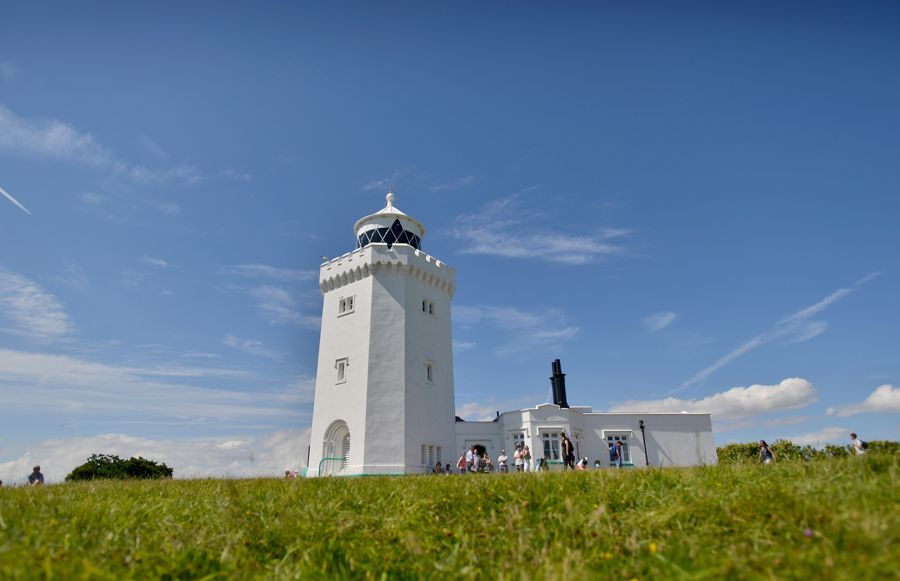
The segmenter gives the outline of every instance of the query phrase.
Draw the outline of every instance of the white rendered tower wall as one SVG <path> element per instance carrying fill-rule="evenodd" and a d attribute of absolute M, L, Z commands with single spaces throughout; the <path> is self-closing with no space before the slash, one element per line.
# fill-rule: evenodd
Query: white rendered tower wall
<path fill-rule="evenodd" d="M 323 305 L 308 475 L 331 474 L 385 474 L 414 473 L 429 470 L 438 459 L 444 463 L 455 462 L 455 416 L 450 305 L 455 286 L 455 270 L 407 243 L 372 243 L 321 265 L 320 276 Z M 411 220 L 389 205 L 375 217 L 393 220 L 400 216 L 405 224 Z M 322 460 L 328 457 L 342 460 Z"/>

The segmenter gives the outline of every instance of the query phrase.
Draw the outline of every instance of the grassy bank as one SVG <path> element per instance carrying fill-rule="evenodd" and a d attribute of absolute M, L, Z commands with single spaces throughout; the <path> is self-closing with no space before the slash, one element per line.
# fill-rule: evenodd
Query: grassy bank
<path fill-rule="evenodd" d="M 900 550 L 900 460 L 897 456 L 873 456 L 765 466 L 733 466 L 529 475 L 433 476 L 304 480 L 187 481 L 78 483 L 32 489 L 0 489 L 0 578 L 32 578 L 38 576 L 111 578 L 130 577 L 346 577 L 350 576 L 431 577 L 642 578 L 897 578 Z"/>

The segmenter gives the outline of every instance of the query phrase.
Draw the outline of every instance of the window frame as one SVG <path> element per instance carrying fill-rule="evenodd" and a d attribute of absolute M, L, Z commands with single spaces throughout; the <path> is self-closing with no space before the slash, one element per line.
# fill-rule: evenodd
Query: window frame
<path fill-rule="evenodd" d="M 425 376 L 427 384 L 434 384 L 436 375 L 436 365 L 434 361 L 428 360 L 425 365 Z"/>
<path fill-rule="evenodd" d="M 354 313 L 356 304 L 355 298 L 355 294 L 339 297 L 338 306 L 338 317 L 340 317 Z"/>
<path fill-rule="evenodd" d="M 338 358 L 335 362 L 336 376 L 335 385 L 347 383 L 349 372 L 349 357 Z"/>

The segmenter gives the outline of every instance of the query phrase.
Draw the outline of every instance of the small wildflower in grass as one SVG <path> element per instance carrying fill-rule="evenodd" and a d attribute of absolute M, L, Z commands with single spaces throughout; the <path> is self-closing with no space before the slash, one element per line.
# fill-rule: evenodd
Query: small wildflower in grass
<path fill-rule="evenodd" d="M 813 536 L 813 530 L 810 528 L 806 528 L 803 533 L 805 537 L 810 538 Z"/>
<path fill-rule="evenodd" d="M 649 543 L 648 547 L 651 553 L 656 553 L 658 549 L 657 544 L 654 542 L 650 542 L 652 543 Z"/>

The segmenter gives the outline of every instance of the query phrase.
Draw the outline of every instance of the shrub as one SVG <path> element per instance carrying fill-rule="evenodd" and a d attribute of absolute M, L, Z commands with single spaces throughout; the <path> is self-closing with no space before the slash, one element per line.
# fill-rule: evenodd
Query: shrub
<path fill-rule="evenodd" d="M 174 470 L 163 463 L 159 463 L 140 457 L 123 460 L 116 455 L 94 454 L 88 458 L 87 462 L 75 468 L 64 480 L 69 481 L 89 480 L 102 479 L 150 479 L 171 478 Z"/>

